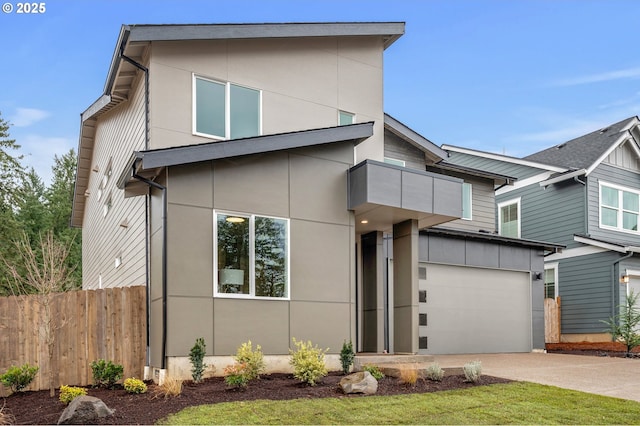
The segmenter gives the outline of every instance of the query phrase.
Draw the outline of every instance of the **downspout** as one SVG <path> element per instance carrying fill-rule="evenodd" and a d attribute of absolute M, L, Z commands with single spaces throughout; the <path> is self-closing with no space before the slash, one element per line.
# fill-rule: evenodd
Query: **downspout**
<path fill-rule="evenodd" d="M 150 234 L 149 211 L 149 195 L 145 199 L 145 263 L 146 269 L 145 274 L 146 296 L 146 365 L 149 366 L 151 358 L 150 349 L 150 305 L 151 301 L 149 276 L 150 278 Z M 144 149 L 148 151 L 150 138 L 149 123 L 149 113 L 150 109 L 149 100 L 149 71 L 146 67 L 130 58 L 124 54 L 124 43 L 120 47 L 120 57 L 124 60 L 143 72 L 145 77 L 145 112 L 144 116 L 145 126 L 145 132 Z M 164 364 L 164 356 L 163 361 Z"/>
<path fill-rule="evenodd" d="M 166 351 L 167 329 L 167 189 L 165 186 L 136 174 L 134 163 L 132 177 L 135 178 L 151 187 L 158 189 L 162 192 L 162 256 L 162 272 L 162 344 L 161 367 L 164 371 L 166 367 Z M 149 328 L 149 324 L 147 324 L 147 328 Z"/>

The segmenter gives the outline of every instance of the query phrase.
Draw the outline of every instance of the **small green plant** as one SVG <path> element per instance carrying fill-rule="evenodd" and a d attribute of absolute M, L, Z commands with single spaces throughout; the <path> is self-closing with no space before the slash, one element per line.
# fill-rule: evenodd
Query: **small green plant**
<path fill-rule="evenodd" d="M 620 314 L 613 317 L 606 321 L 600 320 L 608 326 L 608 332 L 611 334 L 614 341 L 617 340 L 625 344 L 627 351 L 626 356 L 631 358 L 631 353 L 634 348 L 640 345 L 640 334 L 637 333 L 638 325 L 640 325 L 640 309 L 637 305 L 638 298 L 640 294 L 636 294 L 632 291 L 625 297 L 625 303 L 618 307 Z"/>
<path fill-rule="evenodd" d="M 477 383 L 481 377 L 482 371 L 481 361 L 474 361 L 467 363 L 463 366 L 463 370 L 465 377 L 465 381 L 468 382 Z"/>
<path fill-rule="evenodd" d="M 63 385 L 60 387 L 60 391 L 59 400 L 64 403 L 68 405 L 74 399 L 79 396 L 87 395 L 87 389 L 80 387 L 69 386 Z"/>
<path fill-rule="evenodd" d="M 117 381 L 123 378 L 123 366 L 119 364 L 115 364 L 111 361 L 107 361 L 103 359 L 96 360 L 98 361 L 93 361 L 91 365 L 94 383 L 95 387 L 100 387 L 113 388 Z"/>
<path fill-rule="evenodd" d="M 124 382 L 124 389 L 129 393 L 137 394 L 146 393 L 147 389 L 147 385 L 142 380 L 135 378 L 127 378 Z"/>
<path fill-rule="evenodd" d="M 226 384 L 230 387 L 235 388 L 239 388 L 243 389 L 247 387 L 250 380 L 249 375 L 249 371 L 250 369 L 246 363 L 236 363 L 226 367 L 224 370 L 224 379 Z"/>
<path fill-rule="evenodd" d="M 295 350 L 290 349 L 290 353 L 291 357 L 290 362 L 294 369 L 294 377 L 301 381 L 314 387 L 318 380 L 327 375 L 328 373 L 325 363 L 325 354 L 329 349 L 324 350 L 312 345 L 311 341 L 298 341 L 293 337 L 293 342 L 296 348 Z"/>
<path fill-rule="evenodd" d="M 206 346 L 205 342 L 203 338 L 197 338 L 195 344 L 191 349 L 189 354 L 189 358 L 192 366 L 192 378 L 195 383 L 201 383 L 204 371 L 207 366 L 204 362 L 204 358 L 206 354 Z"/>
<path fill-rule="evenodd" d="M 432 381 L 438 381 L 436 382 L 442 381 L 442 380 L 444 376 L 444 370 L 440 367 L 438 363 L 434 362 L 426 369 L 425 374 L 426 378 Z"/>
<path fill-rule="evenodd" d="M 12 392 L 20 392 L 27 387 L 34 379 L 40 367 L 35 366 L 31 366 L 26 362 L 23 366 L 11 366 L 4 374 L 0 375 L 0 381 L 5 386 L 10 388 Z"/>
<path fill-rule="evenodd" d="M 340 358 L 342 369 L 343 374 L 348 374 L 352 365 L 354 361 L 355 355 L 353 348 L 353 346 L 351 339 L 348 343 L 344 341 L 340 355 Z"/>
<path fill-rule="evenodd" d="M 363 366 L 363 370 L 368 372 L 378 381 L 385 377 L 384 376 L 384 375 L 380 369 L 380 368 L 374 365 L 370 364 L 367 364 Z"/>
<path fill-rule="evenodd" d="M 248 380 L 260 379 L 260 374 L 264 373 L 266 368 L 263 353 L 260 345 L 256 345 L 255 351 L 252 346 L 252 342 L 250 340 L 247 342 L 242 344 L 237 350 L 235 359 L 238 364 L 245 364 L 246 373 Z"/>

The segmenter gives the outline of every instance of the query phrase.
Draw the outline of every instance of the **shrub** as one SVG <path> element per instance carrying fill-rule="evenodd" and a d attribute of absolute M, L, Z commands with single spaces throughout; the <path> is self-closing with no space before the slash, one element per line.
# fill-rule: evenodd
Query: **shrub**
<path fill-rule="evenodd" d="M 93 375 L 94 385 L 97 387 L 113 388 L 116 382 L 123 377 L 123 366 L 119 364 L 115 364 L 111 361 L 107 361 L 103 359 L 101 359 L 92 362 L 91 366 Z"/>
<path fill-rule="evenodd" d="M 428 367 L 427 366 L 426 373 L 426 378 L 433 381 L 438 381 L 438 382 L 442 380 L 444 376 L 444 369 L 440 368 L 439 364 L 435 362 Z"/>
<path fill-rule="evenodd" d="M 11 366 L 4 374 L 0 375 L 0 381 L 5 386 L 10 388 L 12 392 L 20 392 L 27 387 L 34 379 L 39 369 L 37 366 L 31 366 L 27 363 L 19 367 L 17 366 Z"/>
<path fill-rule="evenodd" d="M 154 389 L 154 398 L 162 396 L 166 399 L 170 397 L 174 397 L 180 395 L 182 391 L 182 380 L 167 376 L 163 381 L 162 385 L 158 386 Z"/>
<path fill-rule="evenodd" d="M 342 349 L 340 354 L 340 358 L 343 374 L 348 374 L 352 365 L 354 361 L 355 355 L 351 339 L 347 344 L 346 340 L 343 344 Z"/>
<path fill-rule="evenodd" d="M 80 387 L 69 386 L 63 385 L 60 387 L 60 391 L 59 400 L 64 403 L 68 405 L 74 399 L 79 396 L 87 395 L 87 389 Z"/>
<path fill-rule="evenodd" d="M 203 338 L 197 338 L 195 344 L 191 349 L 189 354 L 189 358 L 192 366 L 192 377 L 194 382 L 197 383 L 201 382 L 202 380 L 203 373 L 207 365 L 204 362 L 204 358 L 206 354 L 206 346 L 205 342 Z"/>
<path fill-rule="evenodd" d="M 399 379 L 401 383 L 406 384 L 411 386 L 415 386 L 417 382 L 418 378 L 418 370 L 415 368 L 401 368 L 399 371 Z"/>
<path fill-rule="evenodd" d="M 325 362 L 325 354 L 329 349 L 321 350 L 317 346 L 313 347 L 311 342 L 297 341 L 294 337 L 293 342 L 296 347 L 295 351 L 290 349 L 290 353 L 291 357 L 290 362 L 294 369 L 294 377 L 303 382 L 313 386 L 315 385 L 317 381 L 328 374 Z"/>
<path fill-rule="evenodd" d="M 236 388 L 246 388 L 250 380 L 249 375 L 251 374 L 249 371 L 250 369 L 246 363 L 236 363 L 226 367 L 224 371 L 224 379 L 226 384 L 231 387 Z"/>
<path fill-rule="evenodd" d="M 463 365 L 463 369 L 465 377 L 465 381 L 474 383 L 478 382 L 481 376 L 482 370 L 481 361 L 473 361 Z"/>
<path fill-rule="evenodd" d="M 378 367 L 374 365 L 368 364 L 363 366 L 363 370 L 368 372 L 378 381 L 384 378 L 384 374 L 382 372 L 379 367 Z"/>
<path fill-rule="evenodd" d="M 134 378 L 127 378 L 124 382 L 124 389 L 129 393 L 139 394 L 147 392 L 147 385 L 142 380 Z"/>
<path fill-rule="evenodd" d="M 262 350 L 260 345 L 256 345 L 256 349 L 254 351 L 250 339 L 248 342 L 244 343 L 238 348 L 235 358 L 238 364 L 245 364 L 245 373 L 248 380 L 259 379 L 261 373 L 264 373 L 266 367 Z"/>
<path fill-rule="evenodd" d="M 625 297 L 625 303 L 618 306 L 618 310 L 619 314 L 606 321 L 600 320 L 608 326 L 608 330 L 611 334 L 613 339 L 622 342 L 627 348 L 626 356 L 631 358 L 631 353 L 634 348 L 640 345 L 640 334 L 637 333 L 638 326 L 640 323 L 640 308 L 638 308 L 637 302 L 640 295 L 632 291 Z"/>

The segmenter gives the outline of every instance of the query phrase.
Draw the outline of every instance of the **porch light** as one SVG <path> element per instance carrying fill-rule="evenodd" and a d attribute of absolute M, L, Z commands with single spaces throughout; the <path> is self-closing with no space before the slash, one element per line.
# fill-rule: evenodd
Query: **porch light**
<path fill-rule="evenodd" d="M 368 220 L 364 219 L 365 220 L 361 220 L 361 224 L 368 224 Z"/>
<path fill-rule="evenodd" d="M 628 284 L 629 282 L 629 276 L 627 275 L 622 275 L 620 279 L 620 283 L 624 284 Z"/>
<path fill-rule="evenodd" d="M 232 223 L 241 223 L 245 221 L 245 218 L 231 216 L 226 218 L 226 221 Z"/>

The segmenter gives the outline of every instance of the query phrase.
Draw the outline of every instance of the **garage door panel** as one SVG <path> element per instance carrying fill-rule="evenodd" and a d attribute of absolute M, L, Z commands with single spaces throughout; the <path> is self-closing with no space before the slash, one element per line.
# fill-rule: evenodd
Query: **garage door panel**
<path fill-rule="evenodd" d="M 427 269 L 426 280 L 420 280 L 420 290 L 427 290 L 427 302 L 420 305 L 420 312 L 427 312 L 427 327 L 420 327 L 420 335 L 427 338 L 428 346 L 424 353 L 527 352 L 531 350 L 531 295 L 529 274 L 525 272 L 508 271 L 446 265 L 423 264 Z"/>

